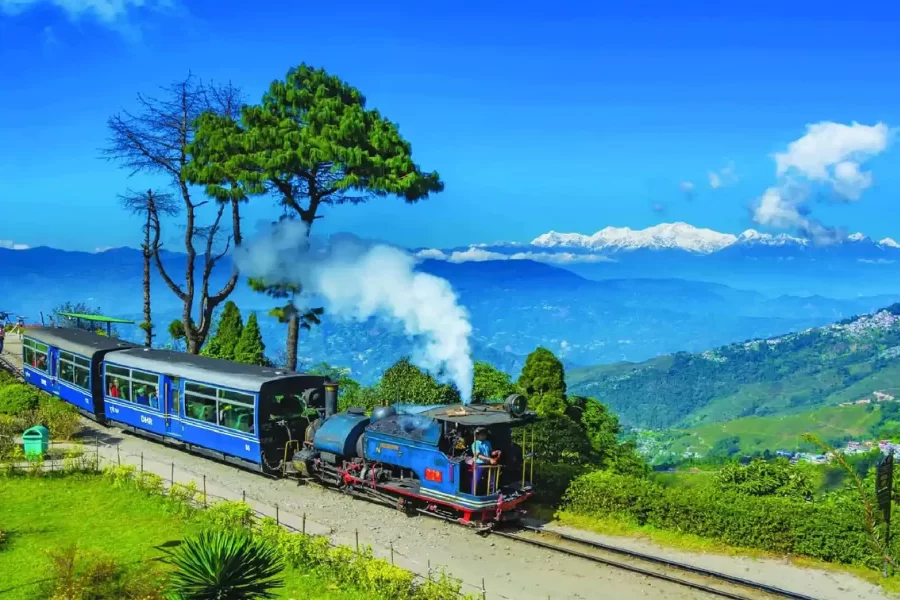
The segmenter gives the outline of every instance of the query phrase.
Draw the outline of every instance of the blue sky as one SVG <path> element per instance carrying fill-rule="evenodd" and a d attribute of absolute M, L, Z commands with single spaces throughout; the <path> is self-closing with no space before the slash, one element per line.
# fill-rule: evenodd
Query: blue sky
<path fill-rule="evenodd" d="M 440 171 L 447 191 L 413 207 L 393 198 L 329 211 L 317 225 L 320 233 L 347 231 L 411 246 L 447 246 L 498 240 L 527 240 L 549 229 L 590 233 L 607 225 L 644 227 L 664 221 L 682 221 L 733 233 L 753 226 L 753 205 L 777 181 L 774 155 L 805 134 L 807 124 L 821 122 L 900 125 L 900 35 L 900 14 L 886 2 L 872 4 L 755 2 L 752 9 L 720 3 L 631 2 L 628 8 L 587 9 L 590 3 L 456 2 L 325 3 L 60 0 L 0 0 L 0 240 L 77 249 L 137 244 L 140 224 L 117 209 L 116 194 L 154 182 L 128 174 L 97 158 L 106 138 L 105 119 L 119 109 L 133 106 L 134 96 L 192 72 L 206 78 L 234 81 L 256 102 L 268 84 L 302 61 L 328 69 L 357 87 L 411 140 L 418 163 Z M 863 164 L 873 179 L 856 201 L 846 203 L 826 193 L 806 202 L 817 221 L 878 237 L 900 235 L 895 203 L 900 187 L 899 153 L 887 145 Z M 270 200 L 257 198 L 245 213 L 249 226 L 276 213 Z M 712 189 L 708 175 L 731 165 L 737 177 L 720 177 L 725 185 Z"/>

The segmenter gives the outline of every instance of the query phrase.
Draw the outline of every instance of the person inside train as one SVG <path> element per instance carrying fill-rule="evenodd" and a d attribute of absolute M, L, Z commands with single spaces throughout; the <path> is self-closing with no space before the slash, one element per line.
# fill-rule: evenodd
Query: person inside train
<path fill-rule="evenodd" d="M 113 379 L 109 387 L 108 395 L 113 398 L 120 398 L 120 393 L 119 389 L 118 380 Z"/>

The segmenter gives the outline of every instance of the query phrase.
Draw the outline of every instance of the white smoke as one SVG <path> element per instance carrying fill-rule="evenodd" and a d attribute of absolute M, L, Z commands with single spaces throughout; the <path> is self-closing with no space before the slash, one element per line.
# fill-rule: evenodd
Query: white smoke
<path fill-rule="evenodd" d="M 471 399 L 474 372 L 469 339 L 472 330 L 466 309 L 460 305 L 450 284 L 444 279 L 414 270 L 416 258 L 400 249 L 382 244 L 367 244 L 355 238 L 340 238 L 321 248 L 310 248 L 306 225 L 301 222 L 286 220 L 266 228 L 263 234 L 234 250 L 235 265 L 244 276 L 262 279 L 268 284 L 285 283 L 301 284 L 304 293 L 321 298 L 327 314 L 333 317 L 363 321 L 373 317 L 388 319 L 402 323 L 406 334 L 413 337 L 418 343 L 410 361 L 441 379 L 452 381 L 459 389 L 463 402 L 468 404 Z"/>

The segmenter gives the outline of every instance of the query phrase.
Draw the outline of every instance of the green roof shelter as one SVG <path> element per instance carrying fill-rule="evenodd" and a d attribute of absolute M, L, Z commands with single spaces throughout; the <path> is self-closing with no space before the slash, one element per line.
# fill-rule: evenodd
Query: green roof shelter
<path fill-rule="evenodd" d="M 105 323 L 106 325 L 107 336 L 111 338 L 111 324 L 135 324 L 135 322 L 130 320 L 122 319 L 100 315 L 76 313 L 60 312 L 58 315 L 74 319 L 80 328 L 80 326 L 82 321 L 101 323 Z"/>

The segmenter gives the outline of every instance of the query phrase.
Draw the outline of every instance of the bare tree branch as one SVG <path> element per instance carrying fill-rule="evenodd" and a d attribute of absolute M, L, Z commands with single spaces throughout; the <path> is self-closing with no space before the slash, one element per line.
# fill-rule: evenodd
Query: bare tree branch
<path fill-rule="evenodd" d="M 218 202 L 214 224 L 207 226 L 199 225 L 197 210 L 210 200 L 194 201 L 184 176 L 184 170 L 190 159 L 189 148 L 194 138 L 196 120 L 207 110 L 233 119 L 239 115 L 242 104 L 240 90 L 230 83 L 222 86 L 206 84 L 189 73 L 186 78 L 161 88 L 159 97 L 138 95 L 136 112 L 122 111 L 108 119 L 110 135 L 108 146 L 101 151 L 104 158 L 116 162 L 135 173 L 161 174 L 169 176 L 183 206 L 185 219 L 184 245 L 187 256 L 183 288 L 166 272 L 160 255 L 161 217 L 174 215 L 172 197 L 155 196 L 156 206 L 150 207 L 136 198 L 122 199 L 123 206 L 131 212 L 147 210 L 145 252 L 152 251 L 154 261 L 165 283 L 184 304 L 182 317 L 188 351 L 197 354 L 205 341 L 212 312 L 234 289 L 235 274 L 217 294 L 209 296 L 209 281 L 214 266 L 225 254 L 214 254 L 212 249 L 220 229 L 220 222 L 228 202 Z M 195 240 L 204 246 L 201 287 L 195 291 L 196 252 Z M 238 201 L 232 201 L 232 237 L 236 245 L 240 243 L 240 218 Z M 192 315 L 197 291 L 199 295 L 200 320 L 195 320 Z M 231 243 L 230 236 L 226 244 L 226 252 Z"/>

